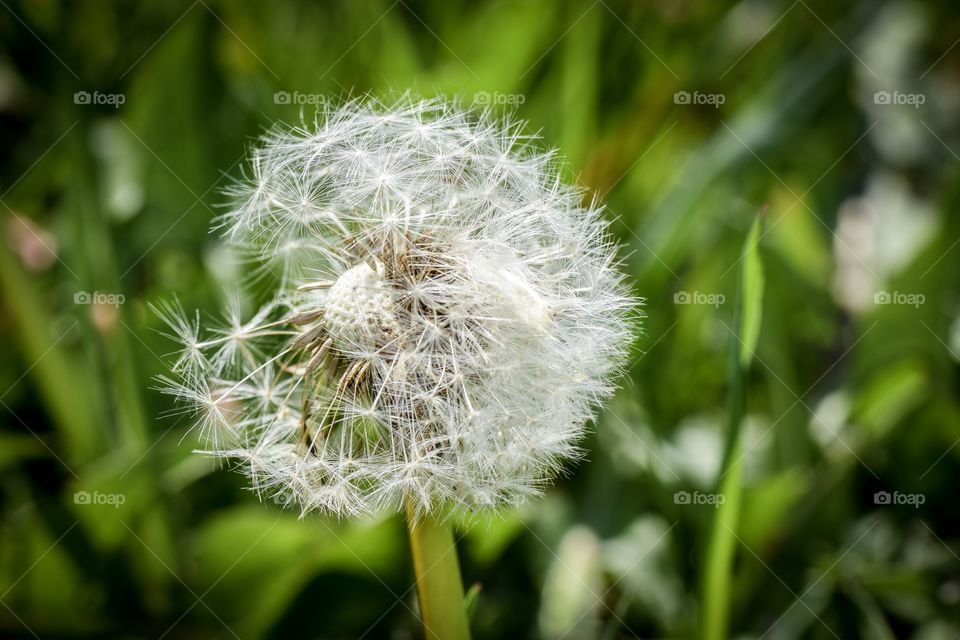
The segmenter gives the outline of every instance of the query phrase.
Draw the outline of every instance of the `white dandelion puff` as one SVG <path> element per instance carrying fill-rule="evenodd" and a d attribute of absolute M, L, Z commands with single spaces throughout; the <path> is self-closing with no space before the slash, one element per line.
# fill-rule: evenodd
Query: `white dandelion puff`
<path fill-rule="evenodd" d="M 406 499 L 417 513 L 432 513 L 450 506 L 470 511 L 502 508 L 539 492 L 579 452 L 578 444 L 598 405 L 610 395 L 629 346 L 637 302 L 628 293 L 598 205 L 584 204 L 583 191 L 561 181 L 554 154 L 540 152 L 517 124 L 444 102 L 404 100 L 390 108 L 359 100 L 324 109 L 311 125 L 273 130 L 253 153 L 247 176 L 230 190 L 235 205 L 215 223 L 228 241 L 277 274 L 275 297 L 248 320 L 232 305 L 223 326 L 201 337 L 198 319 L 189 319 L 177 305 L 160 309 L 183 349 L 166 389 L 197 407 L 209 454 L 237 459 L 248 471 L 257 492 L 303 509 L 353 515 L 400 508 Z"/>

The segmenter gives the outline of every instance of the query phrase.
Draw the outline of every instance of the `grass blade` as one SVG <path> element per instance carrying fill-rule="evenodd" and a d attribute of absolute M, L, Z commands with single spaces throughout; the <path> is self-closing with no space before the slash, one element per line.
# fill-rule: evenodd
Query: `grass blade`
<path fill-rule="evenodd" d="M 726 637 L 729 618 L 731 572 L 737 537 L 737 529 L 742 499 L 742 467 L 740 434 L 746 403 L 745 376 L 755 351 L 761 325 L 763 288 L 764 280 L 759 248 L 763 215 L 762 211 L 754 221 L 748 233 L 742 254 L 741 265 L 741 280 L 730 352 L 730 383 L 728 399 L 729 416 L 728 420 L 724 461 L 717 491 L 724 499 L 718 507 L 710 536 L 703 584 L 704 602 L 702 617 L 702 637 L 706 640 L 721 640 Z"/>

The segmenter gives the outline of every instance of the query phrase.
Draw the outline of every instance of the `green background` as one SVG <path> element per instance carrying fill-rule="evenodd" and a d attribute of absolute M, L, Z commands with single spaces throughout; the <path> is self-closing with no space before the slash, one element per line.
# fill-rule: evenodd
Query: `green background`
<path fill-rule="evenodd" d="M 187 308 L 215 315 L 243 270 L 208 228 L 252 141 L 275 121 L 297 122 L 321 96 L 443 94 L 515 113 L 569 160 L 569 174 L 603 199 L 647 315 L 621 392 L 591 428 L 588 455 L 540 499 L 458 534 L 465 581 L 482 585 L 472 624 L 477 638 L 688 638 L 696 635 L 724 426 L 740 250 L 753 217 L 766 211 L 760 252 L 767 281 L 757 353 L 747 380 L 743 504 L 736 530 L 729 613 L 732 638 L 957 638 L 960 633 L 960 380 L 960 118 L 960 15 L 954 2 L 694 2 L 689 0 L 461 2 L 434 1 L 232 2 L 1 2 L 0 7 L 0 202 L 0 341 L 0 634 L 5 637 L 254 638 L 419 638 L 407 540 L 398 516 L 353 523 L 285 511 L 246 492 L 243 478 L 195 454 L 189 419 L 153 388 L 174 348 L 147 304 L 179 298 Z"/>

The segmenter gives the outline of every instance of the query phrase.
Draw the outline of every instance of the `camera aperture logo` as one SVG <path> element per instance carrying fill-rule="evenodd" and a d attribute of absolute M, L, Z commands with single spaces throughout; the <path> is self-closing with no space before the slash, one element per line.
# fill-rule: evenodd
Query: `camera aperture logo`
<path fill-rule="evenodd" d="M 74 503 L 78 505 L 108 505 L 118 509 L 125 503 L 126 499 L 125 495 L 118 493 L 116 494 L 104 493 L 97 491 L 90 492 L 81 490 L 74 493 Z"/>
<path fill-rule="evenodd" d="M 677 291 L 674 295 L 674 304 L 683 305 L 708 305 L 717 308 L 725 303 L 725 295 L 717 293 L 708 293 L 697 291 L 690 292 L 686 291 Z"/>
<path fill-rule="evenodd" d="M 674 93 L 673 100 L 675 105 L 706 105 L 718 108 L 725 103 L 726 99 L 725 94 L 721 93 L 706 93 L 698 91 L 690 92 L 681 90 Z"/>
<path fill-rule="evenodd" d="M 116 108 L 125 103 L 126 98 L 123 93 L 105 93 L 97 91 L 91 92 L 82 90 L 74 93 L 73 98 L 74 104 L 81 105 L 107 105 Z"/>
<path fill-rule="evenodd" d="M 725 502 L 725 496 L 722 494 L 704 493 L 699 491 L 690 492 L 683 490 L 674 493 L 674 504 L 681 505 L 708 505 L 717 508 Z"/>
<path fill-rule="evenodd" d="M 883 506 L 890 505 L 909 505 L 918 508 L 925 503 L 925 495 L 921 493 L 902 493 L 897 491 L 891 492 L 883 491 L 879 491 L 874 494 L 874 504 Z"/>
<path fill-rule="evenodd" d="M 83 305 L 98 305 L 118 307 L 125 303 L 125 294 L 94 291 L 94 292 L 79 291 L 74 294 L 74 304 Z"/>

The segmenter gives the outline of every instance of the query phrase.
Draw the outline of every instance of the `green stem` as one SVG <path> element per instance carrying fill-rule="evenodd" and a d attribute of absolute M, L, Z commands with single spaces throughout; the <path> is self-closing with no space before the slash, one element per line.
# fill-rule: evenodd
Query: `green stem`
<path fill-rule="evenodd" d="M 407 520 L 412 552 L 420 612 L 427 640 L 469 640 L 470 636 L 464 601 L 464 594 L 453 534 L 451 526 L 440 521 L 432 514 L 415 515 L 408 500 L 407 505 Z"/>

